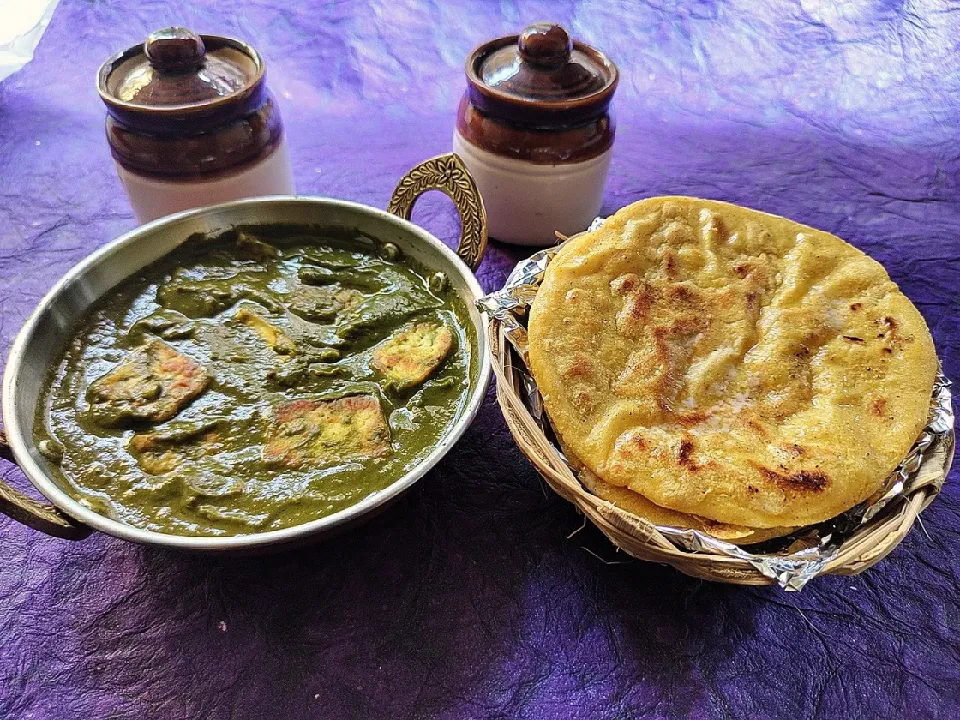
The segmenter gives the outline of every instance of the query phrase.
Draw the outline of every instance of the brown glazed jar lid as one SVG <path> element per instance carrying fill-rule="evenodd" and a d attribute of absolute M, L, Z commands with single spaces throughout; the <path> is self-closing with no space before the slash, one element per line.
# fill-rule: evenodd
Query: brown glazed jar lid
<path fill-rule="evenodd" d="M 152 133 L 170 132 L 180 134 L 206 131 L 249 114 L 262 105 L 264 89 L 264 66 L 261 56 L 249 45 L 230 38 L 196 34 L 185 28 L 169 27 L 151 34 L 144 43 L 121 52 L 106 61 L 98 72 L 98 90 L 111 115 L 121 124 L 131 129 Z"/>
<path fill-rule="evenodd" d="M 470 102 L 479 110 L 504 121 L 542 128 L 561 127 L 590 121 L 606 112 L 619 80 L 618 67 L 599 50 L 571 38 L 565 29 L 558 25 L 549 23 L 534 23 L 520 34 L 494 39 L 476 48 L 466 61 L 467 93 Z"/>

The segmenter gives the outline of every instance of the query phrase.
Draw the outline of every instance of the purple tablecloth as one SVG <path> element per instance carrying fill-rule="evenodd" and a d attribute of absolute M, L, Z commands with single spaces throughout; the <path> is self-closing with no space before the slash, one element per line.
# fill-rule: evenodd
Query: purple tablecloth
<path fill-rule="evenodd" d="M 548 491 L 514 444 L 491 396 L 459 446 L 398 505 L 360 530 L 309 549 L 256 559 L 210 559 L 144 548 L 97 534 L 82 542 L 55 541 L 0 518 L 0 718 L 630 718 L 779 717 L 802 718 L 957 717 L 960 712 L 960 483 L 956 473 L 899 550 L 861 577 L 818 579 L 800 594 L 708 584 L 617 554 L 596 530 L 585 528 L 573 508 Z M 392 0 L 315 4 L 262 0 L 245 3 L 195 2 L 179 11 L 160 3 L 63 0 L 30 66 L 0 84 L 0 349 L 5 353 L 22 322 L 56 278 L 94 248 L 135 226 L 103 138 L 103 109 L 94 88 L 94 71 L 106 56 L 171 22 L 238 36 L 261 48 L 286 122 L 299 191 L 385 206 L 396 179 L 418 160 L 449 150 L 464 57 L 480 41 L 550 17 L 603 48 L 619 63 L 624 76 L 617 96 L 618 136 L 604 212 L 650 194 L 683 193 L 739 202 L 835 232 L 880 259 L 925 315 L 949 376 L 960 377 L 960 125 L 960 12 L 947 2 L 694 0 L 654 3 Z M 456 236 L 455 213 L 442 198 L 423 202 L 413 218 L 443 237 Z M 497 288 L 523 251 L 493 244 L 479 277 L 486 289 Z M 0 476 L 22 488 L 23 475 L 0 460 Z"/>

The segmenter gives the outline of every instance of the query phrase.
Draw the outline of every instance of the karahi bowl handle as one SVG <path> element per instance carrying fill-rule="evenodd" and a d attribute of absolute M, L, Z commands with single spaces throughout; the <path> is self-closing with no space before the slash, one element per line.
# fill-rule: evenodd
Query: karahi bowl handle
<path fill-rule="evenodd" d="M 77 522 L 53 505 L 33 499 L 0 480 L 0 513 L 30 528 L 58 538 L 73 540 L 83 539 L 91 533 L 91 529 Z M 4 432 L 0 428 L 0 458 L 17 466 L 17 462 Z"/>
<path fill-rule="evenodd" d="M 459 156 L 454 153 L 448 153 L 427 160 L 417 165 L 401 178 L 388 205 L 388 211 L 410 221 L 413 207 L 421 195 L 432 190 L 439 190 L 452 199 L 459 213 L 461 224 L 461 231 L 457 252 L 459 256 L 473 272 L 479 267 L 486 249 L 488 237 L 486 215 L 482 199 L 474 180 Z"/>

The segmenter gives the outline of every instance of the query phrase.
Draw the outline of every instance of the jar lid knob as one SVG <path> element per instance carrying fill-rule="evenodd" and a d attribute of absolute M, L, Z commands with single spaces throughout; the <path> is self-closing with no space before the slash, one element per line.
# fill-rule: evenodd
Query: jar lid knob
<path fill-rule="evenodd" d="M 198 68 L 203 64 L 205 55 L 205 47 L 201 38 L 187 28 L 179 27 L 169 27 L 154 32 L 149 35 L 144 45 L 144 50 L 151 65 L 155 68 L 162 71 L 179 72 Z"/>
<path fill-rule="evenodd" d="M 519 37 L 519 52 L 522 59 L 527 62 L 535 65 L 552 68 L 560 67 L 568 63 L 573 47 L 573 43 L 567 31 L 559 25 L 545 22 L 540 22 L 528 26 Z"/>

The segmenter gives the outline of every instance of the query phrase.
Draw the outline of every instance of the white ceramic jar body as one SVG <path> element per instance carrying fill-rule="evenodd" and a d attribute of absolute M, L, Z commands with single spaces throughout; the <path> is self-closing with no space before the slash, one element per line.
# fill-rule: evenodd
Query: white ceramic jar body
<path fill-rule="evenodd" d="M 138 222 L 143 223 L 180 211 L 217 204 L 243 198 L 270 195 L 289 195 L 296 194 L 285 140 L 281 139 L 277 146 L 265 157 L 241 169 L 220 174 L 207 179 L 189 180 L 156 178 L 125 169 L 120 163 L 116 162 L 117 171 Z"/>
<path fill-rule="evenodd" d="M 484 202 L 490 236 L 503 242 L 532 246 L 547 246 L 558 242 L 556 233 L 569 236 L 586 229 L 599 213 L 612 155 L 612 146 L 597 156 L 584 161 L 547 165 L 501 156 L 478 147 L 462 137 L 458 130 L 454 132 L 453 149 L 463 160 L 477 184 Z"/>

